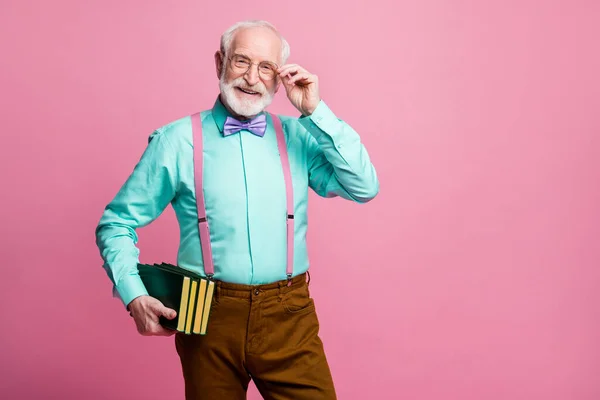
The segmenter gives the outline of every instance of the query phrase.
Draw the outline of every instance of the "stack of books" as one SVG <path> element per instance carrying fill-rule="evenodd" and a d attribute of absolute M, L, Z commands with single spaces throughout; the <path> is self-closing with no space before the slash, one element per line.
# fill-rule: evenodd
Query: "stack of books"
<path fill-rule="evenodd" d="M 161 316 L 159 321 L 164 327 L 188 334 L 195 334 L 206 335 L 215 285 L 215 282 L 190 271 L 171 264 L 161 263 L 163 264 L 138 264 L 138 271 L 149 295 L 161 301 L 164 306 L 178 311 L 177 317 L 171 320 Z"/>

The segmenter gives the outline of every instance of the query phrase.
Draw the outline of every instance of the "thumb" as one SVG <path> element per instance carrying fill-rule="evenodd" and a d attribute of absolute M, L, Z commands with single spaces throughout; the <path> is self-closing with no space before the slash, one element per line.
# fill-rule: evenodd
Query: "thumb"
<path fill-rule="evenodd" d="M 166 307 L 162 307 L 161 310 L 161 315 L 170 320 L 175 318 L 177 314 L 178 313 L 174 310 Z"/>
<path fill-rule="evenodd" d="M 153 310 L 154 312 L 157 317 L 163 316 L 168 319 L 172 319 L 176 317 L 177 314 L 175 310 L 165 307 L 162 303 L 158 302 L 154 304 Z"/>

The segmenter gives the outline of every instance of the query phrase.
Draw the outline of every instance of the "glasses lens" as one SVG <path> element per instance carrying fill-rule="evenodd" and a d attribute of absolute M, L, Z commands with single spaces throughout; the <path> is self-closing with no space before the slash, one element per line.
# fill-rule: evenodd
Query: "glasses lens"
<path fill-rule="evenodd" d="M 259 71 L 263 79 L 271 80 L 272 79 L 276 76 L 277 71 L 277 67 L 274 63 L 268 62 L 262 62 L 259 66 Z"/>
<path fill-rule="evenodd" d="M 277 65 L 271 62 L 265 61 L 258 64 L 258 71 L 263 80 L 269 80 L 274 79 L 277 74 Z M 250 67 L 252 63 L 247 57 L 236 55 L 231 58 L 231 63 L 232 69 L 236 72 L 246 72 Z"/>
<path fill-rule="evenodd" d="M 232 63 L 235 68 L 240 69 L 246 69 L 250 66 L 250 62 L 247 58 L 239 56 L 234 56 L 232 59 Z"/>

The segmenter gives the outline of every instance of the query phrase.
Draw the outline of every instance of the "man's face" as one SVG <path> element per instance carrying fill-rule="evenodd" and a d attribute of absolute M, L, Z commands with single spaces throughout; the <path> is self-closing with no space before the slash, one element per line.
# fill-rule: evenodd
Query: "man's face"
<path fill-rule="evenodd" d="M 277 68 L 280 62 L 281 48 L 281 42 L 277 35 L 269 28 L 249 28 L 238 30 L 234 36 L 227 58 L 219 52 L 215 55 L 215 59 L 220 80 L 221 99 L 229 109 L 239 116 L 250 118 L 260 113 L 271 103 L 280 83 L 276 72 L 270 71 L 269 68 Z M 248 63 L 252 64 L 247 68 Z"/>

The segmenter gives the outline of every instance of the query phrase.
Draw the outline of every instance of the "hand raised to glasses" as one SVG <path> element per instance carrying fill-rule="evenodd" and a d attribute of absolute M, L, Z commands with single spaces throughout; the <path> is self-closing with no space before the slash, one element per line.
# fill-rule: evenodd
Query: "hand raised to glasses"
<path fill-rule="evenodd" d="M 318 77 L 297 64 L 286 64 L 278 69 L 277 72 L 285 88 L 289 100 L 304 116 L 308 116 L 312 114 L 318 105 L 320 101 L 318 82 Z"/>

